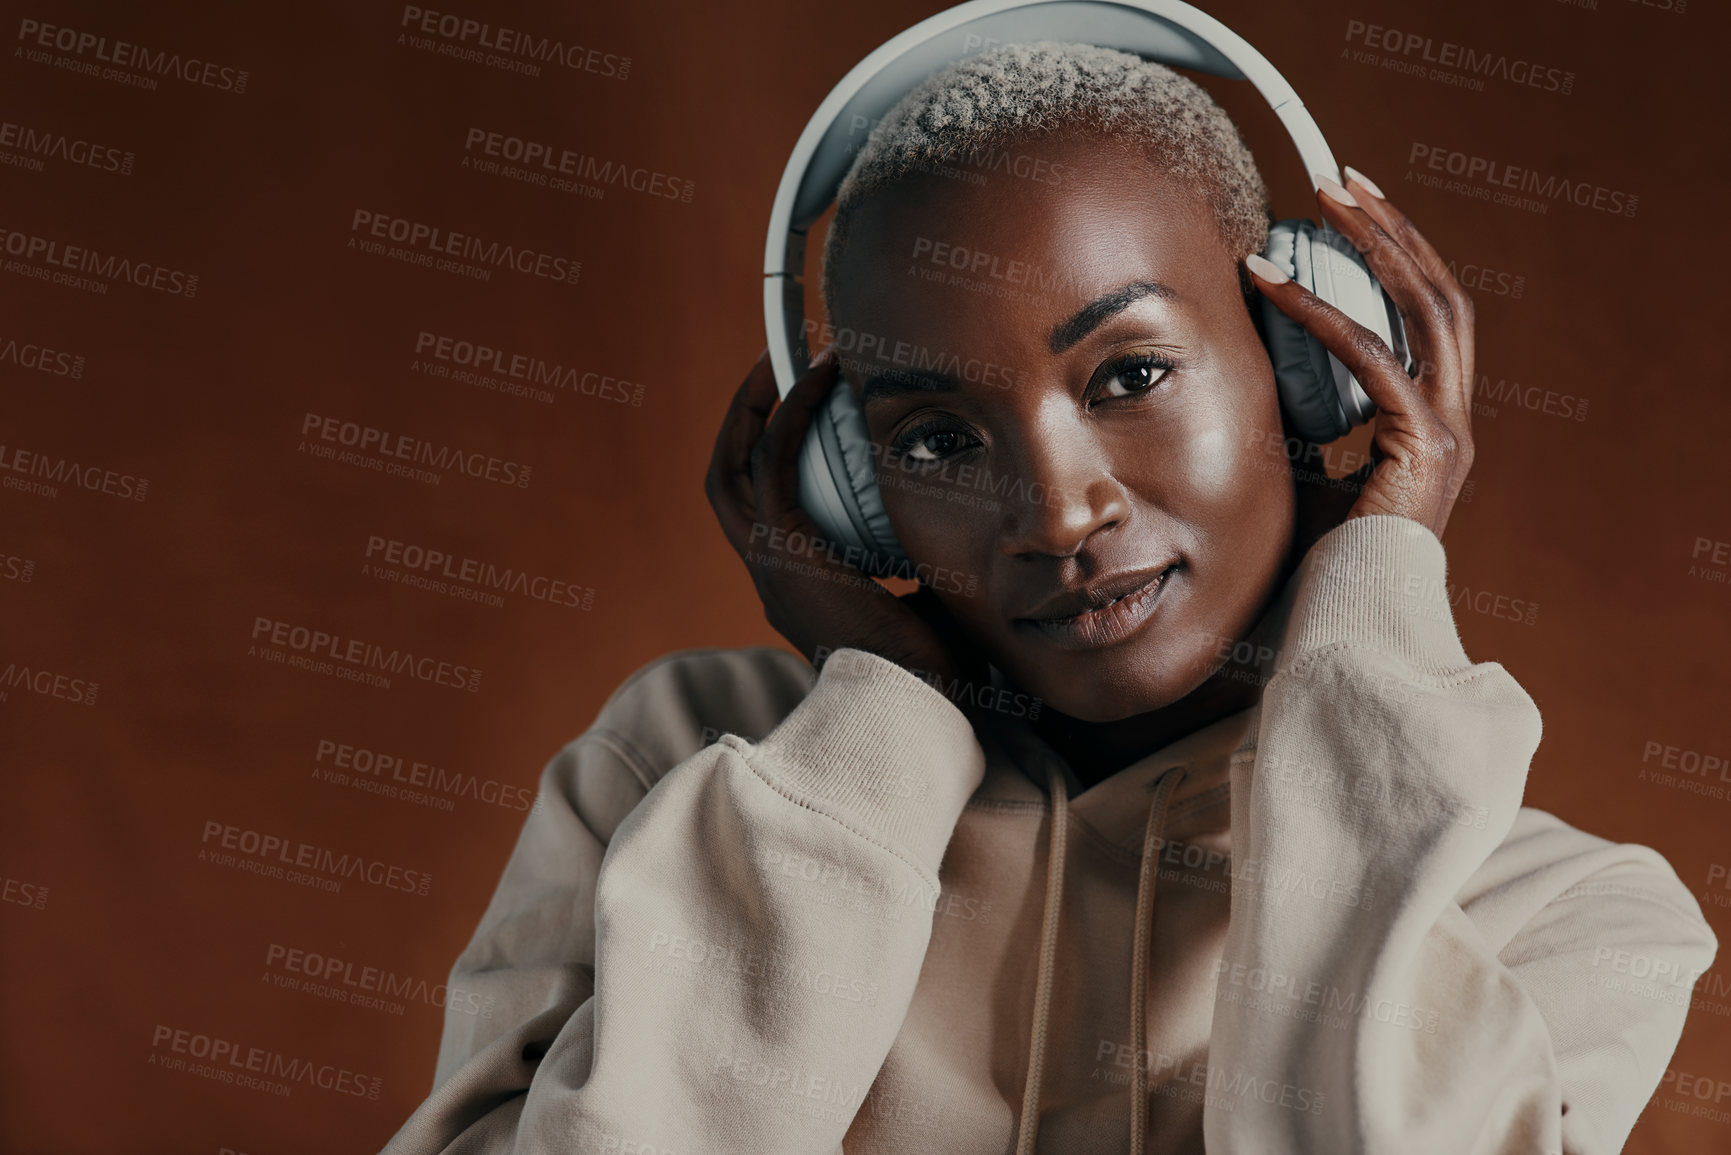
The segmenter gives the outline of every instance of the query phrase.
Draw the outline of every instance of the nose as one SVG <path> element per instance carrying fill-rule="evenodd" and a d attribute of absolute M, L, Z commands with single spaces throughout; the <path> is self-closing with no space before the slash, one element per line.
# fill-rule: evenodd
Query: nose
<path fill-rule="evenodd" d="M 1086 418 L 1076 413 L 1048 420 L 1024 439 L 1013 480 L 1007 487 L 1000 533 L 1000 549 L 1007 557 L 1074 556 L 1092 535 L 1125 522 L 1130 514 L 1129 493 L 1114 475 L 1105 449 L 1088 428 Z"/>

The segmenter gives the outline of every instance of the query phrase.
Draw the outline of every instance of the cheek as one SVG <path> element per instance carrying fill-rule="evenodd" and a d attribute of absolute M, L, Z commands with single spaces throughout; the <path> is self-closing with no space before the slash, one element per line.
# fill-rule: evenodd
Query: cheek
<path fill-rule="evenodd" d="M 944 467 L 934 472 L 904 469 L 892 464 L 884 466 L 880 457 L 877 485 L 894 532 L 911 559 L 918 563 L 940 564 L 960 570 L 969 559 L 983 558 L 989 554 L 1000 522 L 1001 501 L 989 476 L 970 467 Z"/>
<path fill-rule="evenodd" d="M 1239 527 L 1253 528 L 1265 523 L 1267 514 L 1279 514 L 1285 503 L 1279 495 L 1290 482 L 1283 457 L 1277 453 L 1272 461 L 1264 448 L 1271 416 L 1254 403 L 1237 403 L 1221 389 L 1184 408 L 1152 438 L 1145 434 L 1121 440 L 1114 450 L 1121 476 L 1147 505 L 1209 539 Z"/>
<path fill-rule="evenodd" d="M 1188 444 L 1188 475 L 1191 487 L 1204 494 L 1220 494 L 1229 492 L 1243 480 L 1244 462 L 1240 450 L 1243 437 L 1223 426 L 1215 425 L 1199 432 Z"/>
<path fill-rule="evenodd" d="M 1217 424 L 1197 432 L 1188 445 L 1188 476 L 1191 491 L 1199 505 L 1239 519 L 1248 518 L 1246 529 L 1289 514 L 1291 476 L 1284 454 L 1277 449 L 1272 455 L 1268 450 L 1269 438 L 1257 421 L 1235 421 L 1230 424 Z"/>
<path fill-rule="evenodd" d="M 1202 559 L 1221 596 L 1234 605 L 1271 579 L 1289 547 L 1296 515 L 1296 493 L 1279 431 L 1279 410 L 1270 385 L 1270 396 L 1249 395 L 1239 406 L 1224 407 L 1218 420 L 1196 431 L 1189 442 L 1190 501 L 1195 512 L 1191 519 L 1204 555 Z"/>

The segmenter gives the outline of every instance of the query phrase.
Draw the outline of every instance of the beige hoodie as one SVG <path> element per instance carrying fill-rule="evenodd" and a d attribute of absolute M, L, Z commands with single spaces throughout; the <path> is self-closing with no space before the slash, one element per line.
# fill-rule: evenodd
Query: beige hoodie
<path fill-rule="evenodd" d="M 1006 689 L 979 733 L 944 695 L 894 664 L 854 649 L 834 654 L 815 683 L 803 661 L 772 649 L 678 654 L 637 673 L 610 700 L 591 729 L 555 757 L 493 899 L 451 982 L 494 1000 L 491 1018 L 448 1013 L 432 1094 L 394 1137 L 387 1152 L 797 1153 L 818 1155 L 1066 1153 L 1608 1153 L 1618 1151 L 1663 1073 L 1716 942 L 1692 897 L 1657 852 L 1589 836 L 1519 802 L 1541 725 L 1535 705 L 1501 666 L 1467 659 L 1448 611 L 1443 548 L 1431 532 L 1406 518 L 1351 520 L 1314 545 L 1277 604 L 1283 638 L 1258 707 L 1207 726 L 1087 790 L 1020 718 L 1034 703 Z"/>

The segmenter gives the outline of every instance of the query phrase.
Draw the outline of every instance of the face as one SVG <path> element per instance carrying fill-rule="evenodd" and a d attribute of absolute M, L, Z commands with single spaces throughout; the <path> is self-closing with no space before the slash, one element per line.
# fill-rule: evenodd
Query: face
<path fill-rule="evenodd" d="M 1057 184 L 992 174 L 983 185 L 928 174 L 902 180 L 857 205 L 835 275 L 834 323 L 847 379 L 863 406 L 876 448 L 880 486 L 893 529 L 921 573 L 948 575 L 931 587 L 987 656 L 1023 688 L 1066 715 L 1090 722 L 1116 721 L 1173 704 L 1199 686 L 1221 663 L 1222 642 L 1244 636 L 1276 590 L 1294 531 L 1294 490 L 1286 458 L 1262 448 L 1282 430 L 1271 366 L 1242 298 L 1236 265 L 1201 198 L 1125 144 L 1075 137 L 1038 145 L 1063 177 Z"/>

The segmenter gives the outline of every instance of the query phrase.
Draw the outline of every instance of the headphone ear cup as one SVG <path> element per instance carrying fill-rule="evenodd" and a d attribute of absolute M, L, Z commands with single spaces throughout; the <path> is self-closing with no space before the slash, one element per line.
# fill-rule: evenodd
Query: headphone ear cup
<path fill-rule="evenodd" d="M 1318 296 L 1376 335 L 1410 374 L 1414 369 L 1397 305 L 1377 281 L 1361 251 L 1343 236 L 1329 228 L 1311 226 L 1309 234 L 1313 289 Z M 1336 358 L 1328 357 L 1337 397 L 1350 426 L 1368 422 L 1376 411 L 1375 404 L 1348 368 Z"/>
<path fill-rule="evenodd" d="M 832 511 L 828 502 L 809 499 L 804 473 L 807 462 L 802 462 L 801 500 L 822 531 L 834 541 L 862 549 L 868 556 L 861 559 L 863 569 L 883 577 L 907 558 L 888 521 L 877 479 L 873 445 L 865 417 L 845 380 L 838 380 L 825 402 L 814 413 L 812 433 L 821 448 L 821 466 L 832 478 L 840 509 Z"/>
<path fill-rule="evenodd" d="M 1351 425 L 1339 399 L 1327 350 L 1308 331 L 1265 298 L 1259 298 L 1264 340 L 1273 367 L 1281 406 L 1293 434 L 1317 444 L 1332 442 L 1349 431 Z M 1272 226 L 1263 256 L 1305 289 L 1316 291 L 1312 244 L 1313 224 L 1306 219 L 1280 221 Z"/>

